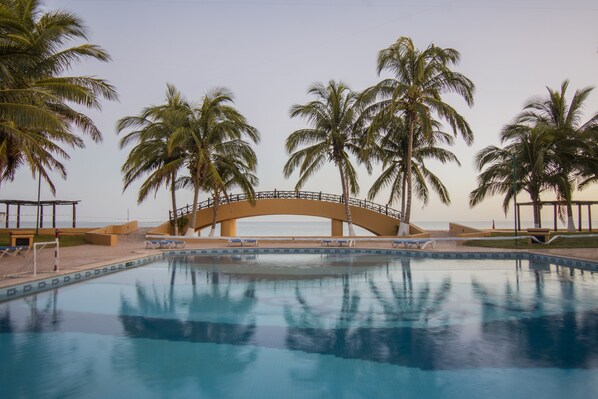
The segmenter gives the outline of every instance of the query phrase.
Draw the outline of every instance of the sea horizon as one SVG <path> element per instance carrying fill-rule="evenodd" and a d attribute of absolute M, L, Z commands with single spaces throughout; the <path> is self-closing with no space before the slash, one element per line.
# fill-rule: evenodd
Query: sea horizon
<path fill-rule="evenodd" d="M 276 221 L 265 221 L 237 220 L 237 236 L 330 236 L 330 222 L 326 220 L 310 221 L 298 220 Z M 449 231 L 449 222 L 479 229 L 489 229 L 493 228 L 500 229 L 513 229 L 514 225 L 513 220 L 470 220 L 468 221 L 413 221 L 413 224 L 425 230 L 438 231 Z M 80 228 L 90 228 L 127 223 L 127 220 L 98 221 L 84 221 L 77 221 L 76 226 Z M 138 220 L 140 228 L 155 227 L 163 223 L 162 222 Z M 56 222 L 58 228 L 72 228 L 72 221 L 60 220 Z M 36 228 L 35 221 L 27 220 L 21 220 L 21 228 Z M 357 235 L 374 236 L 368 231 L 356 225 L 355 230 Z M 532 220 L 521 220 L 521 229 L 534 227 Z M 543 221 L 543 227 L 553 228 L 552 220 Z M 210 229 L 209 227 L 201 230 L 200 236 L 208 236 Z M 16 228 L 16 219 L 10 219 L 9 228 Z M 44 221 L 44 228 L 51 228 L 51 221 Z M 565 229 L 565 225 L 559 220 L 558 229 Z M 215 235 L 220 235 L 220 227 L 217 223 Z M 344 234 L 348 235 L 347 226 L 344 222 Z"/>

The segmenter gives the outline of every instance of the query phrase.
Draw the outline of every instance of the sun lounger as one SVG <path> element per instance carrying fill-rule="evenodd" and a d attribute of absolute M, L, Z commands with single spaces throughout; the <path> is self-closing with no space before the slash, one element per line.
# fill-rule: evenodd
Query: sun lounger
<path fill-rule="evenodd" d="M 185 246 L 185 242 L 180 240 L 145 240 L 146 248 L 156 249 L 179 248 L 184 248 Z"/>
<path fill-rule="evenodd" d="M 30 248 L 29 246 L 0 246 L 0 258 L 6 255 L 15 256 L 20 253 L 24 255 L 29 252 Z"/>
<path fill-rule="evenodd" d="M 391 245 L 395 248 L 402 244 L 407 248 L 410 247 L 416 247 L 419 249 L 425 249 L 429 244 L 433 249 L 435 245 L 435 240 L 425 238 L 423 239 L 404 239 L 394 240 Z"/>
<path fill-rule="evenodd" d="M 161 240 L 146 240 L 145 242 L 146 248 L 148 248 L 155 249 L 160 248 L 160 244 Z"/>
<path fill-rule="evenodd" d="M 228 246 L 243 246 L 243 240 L 237 238 L 233 238 L 228 240 Z"/>
<path fill-rule="evenodd" d="M 321 240 L 321 246 L 334 247 L 341 247 L 346 246 L 350 247 L 354 246 L 354 240 L 344 239 L 323 239 L 325 240 Z"/>
<path fill-rule="evenodd" d="M 242 246 L 257 246 L 258 242 L 256 239 L 243 239 Z"/>
<path fill-rule="evenodd" d="M 181 240 L 162 240 L 165 241 L 166 246 L 170 248 L 184 248 L 185 246 L 185 242 Z"/>

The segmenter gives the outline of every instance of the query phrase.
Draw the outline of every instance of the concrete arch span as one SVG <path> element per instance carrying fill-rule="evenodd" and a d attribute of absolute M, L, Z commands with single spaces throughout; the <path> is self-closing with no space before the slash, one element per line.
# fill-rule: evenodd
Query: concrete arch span
<path fill-rule="evenodd" d="M 221 236 L 236 236 L 236 220 L 251 217 L 271 215 L 290 215 L 313 216 L 331 219 L 331 236 L 343 236 L 342 222 L 346 220 L 344 203 L 341 196 L 312 192 L 278 191 L 273 191 L 256 193 L 255 201 L 252 205 L 244 195 L 229 195 L 228 198 L 220 198 L 221 203 L 218 207 L 216 222 L 221 224 Z M 400 212 L 389 207 L 358 199 L 350 198 L 350 206 L 353 223 L 379 236 L 395 236 L 400 222 Z M 212 225 L 213 217 L 213 201 L 209 200 L 200 203 L 194 228 L 196 231 Z M 170 232 L 170 223 L 168 222 L 151 231 L 156 234 L 166 234 Z M 188 217 L 192 207 L 188 206 L 177 210 L 178 217 Z"/>

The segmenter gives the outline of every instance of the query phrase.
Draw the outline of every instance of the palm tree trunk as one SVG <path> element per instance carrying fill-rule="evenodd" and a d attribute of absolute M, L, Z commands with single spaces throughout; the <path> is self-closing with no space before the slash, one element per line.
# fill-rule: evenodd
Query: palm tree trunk
<path fill-rule="evenodd" d="M 175 185 L 175 181 L 176 175 L 173 173 L 171 176 L 171 198 L 173 211 L 174 233 L 175 236 L 178 236 L 178 220 L 177 211 L 176 200 Z"/>
<path fill-rule="evenodd" d="M 576 226 L 575 226 L 573 214 L 571 201 L 567 199 L 566 209 L 567 207 L 567 230 L 570 231 L 574 231 L 576 230 Z"/>
<path fill-rule="evenodd" d="M 349 203 L 348 185 L 346 180 L 344 170 L 343 172 L 342 164 L 339 163 L 339 168 L 340 176 L 342 184 L 342 189 L 345 205 L 346 221 L 348 225 L 349 236 L 356 236 L 353 226 L 352 220 Z"/>
<path fill-rule="evenodd" d="M 540 217 L 538 201 L 535 198 L 533 201 L 532 199 L 533 216 L 534 226 L 535 228 L 539 228 L 540 226 Z"/>
<path fill-rule="evenodd" d="M 406 207 L 404 217 L 404 223 L 409 224 L 410 222 L 411 207 L 412 197 L 412 163 L 413 141 L 414 132 L 415 128 L 415 121 L 411 115 L 409 118 L 409 135 L 407 152 L 406 165 L 406 174 L 405 179 L 407 179 L 407 192 Z"/>
<path fill-rule="evenodd" d="M 405 215 L 406 197 L 406 180 L 404 175 L 403 178 L 402 184 L 401 199 L 401 215 L 403 216 Z"/>
<path fill-rule="evenodd" d="M 199 184 L 194 184 L 194 188 L 193 207 L 189 224 L 187 229 L 186 236 L 190 236 L 194 235 L 195 232 L 196 214 L 198 202 L 199 192 Z"/>
<path fill-rule="evenodd" d="M 572 206 L 571 202 L 572 198 L 572 188 L 569 184 L 565 184 L 563 188 L 563 197 L 566 202 L 567 224 L 567 231 L 575 231 L 576 229 L 574 221 Z"/>
<path fill-rule="evenodd" d="M 209 235 L 209 237 L 213 237 L 215 233 L 216 224 L 218 208 L 219 204 L 219 193 L 215 191 L 213 198 L 213 217 L 211 229 Z"/>

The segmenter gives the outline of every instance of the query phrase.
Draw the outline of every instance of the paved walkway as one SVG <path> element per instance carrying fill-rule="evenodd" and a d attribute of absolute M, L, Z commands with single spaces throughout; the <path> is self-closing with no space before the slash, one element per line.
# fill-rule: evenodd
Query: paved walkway
<path fill-rule="evenodd" d="M 4 287 L 38 279 L 45 278 L 49 275 L 93 268 L 106 264 L 124 261 L 142 257 L 161 251 L 145 249 L 145 236 L 147 229 L 140 229 L 135 232 L 118 237 L 118 245 L 113 247 L 90 245 L 85 245 L 60 249 L 60 272 L 54 272 L 54 254 L 53 247 L 41 251 L 38 255 L 38 265 L 37 276 L 33 276 L 33 254 L 31 250 L 26 256 L 17 255 L 0 258 L 0 287 Z M 580 259 L 598 261 L 598 248 L 583 248 L 579 249 L 540 249 L 533 251 Z M 426 251 L 444 251 L 491 252 L 503 251 L 514 252 L 509 249 L 505 250 L 490 248 L 464 247 L 449 241 L 439 241 L 434 249 L 426 248 Z M 285 241 L 260 242 L 260 247 L 320 247 L 320 240 L 306 241 L 294 241 L 290 239 Z M 221 248 L 228 247 L 227 240 L 216 240 L 207 242 L 187 244 L 186 248 Z M 391 248 L 390 241 L 368 241 L 357 241 L 356 248 Z M 433 237 L 444 238 L 448 236 L 448 232 L 442 231 L 431 232 Z"/>

